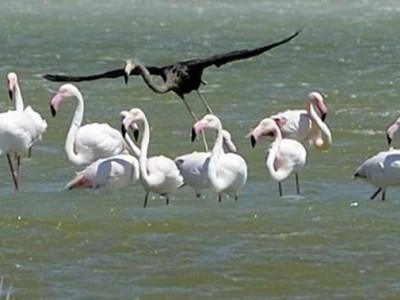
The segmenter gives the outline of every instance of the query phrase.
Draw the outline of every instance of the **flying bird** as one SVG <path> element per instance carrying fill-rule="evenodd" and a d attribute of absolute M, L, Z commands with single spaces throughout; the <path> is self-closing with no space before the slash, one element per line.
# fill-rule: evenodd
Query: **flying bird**
<path fill-rule="evenodd" d="M 125 68 L 115 69 L 104 73 L 86 76 L 70 76 L 55 74 L 45 74 L 44 78 L 51 81 L 62 82 L 71 82 L 90 81 L 105 78 L 113 78 L 124 77 L 126 83 L 128 80 L 128 76 L 142 76 L 146 84 L 156 93 L 165 93 L 172 91 L 178 95 L 184 102 L 192 117 L 196 120 L 195 115 L 186 102 L 184 95 L 193 91 L 197 92 L 206 107 L 208 112 L 211 113 L 211 109 L 204 98 L 199 91 L 200 85 L 205 83 L 202 79 L 204 69 L 211 66 L 219 67 L 233 61 L 247 59 L 261 54 L 265 52 L 288 42 L 298 35 L 301 31 L 297 31 L 289 37 L 275 43 L 252 49 L 238 50 L 212 56 L 205 58 L 182 61 L 161 67 L 155 66 L 144 66 L 135 62 L 128 60 Z M 154 82 L 150 75 L 160 76 L 164 82 L 164 85 L 159 85 Z"/>

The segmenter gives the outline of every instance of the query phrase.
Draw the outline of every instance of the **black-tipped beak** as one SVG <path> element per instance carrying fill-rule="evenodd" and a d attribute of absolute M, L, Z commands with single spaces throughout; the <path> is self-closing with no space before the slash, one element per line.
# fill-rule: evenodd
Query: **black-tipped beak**
<path fill-rule="evenodd" d="M 133 132 L 133 136 L 135 141 L 137 142 L 139 137 L 139 130 L 138 129 L 134 129 Z"/>
<path fill-rule="evenodd" d="M 387 137 L 387 141 L 389 146 L 391 145 L 392 139 L 389 135 L 388 133 L 386 136 Z"/>
<path fill-rule="evenodd" d="M 327 114 L 325 113 L 321 115 L 321 119 L 324 123 L 327 115 Z"/>
<path fill-rule="evenodd" d="M 191 135 L 191 141 L 193 142 L 195 140 L 196 136 L 196 132 L 194 128 L 192 128 Z"/>
<path fill-rule="evenodd" d="M 124 80 L 125 84 L 128 84 L 129 74 L 128 75 L 125 71 L 124 76 Z"/>
<path fill-rule="evenodd" d="M 252 134 L 250 137 L 252 147 L 254 148 L 256 144 L 256 140 L 254 136 Z"/>
<path fill-rule="evenodd" d="M 13 98 L 13 92 L 10 90 L 8 90 L 8 92 L 10 100 L 14 99 Z"/>
<path fill-rule="evenodd" d="M 50 110 L 53 117 L 57 116 L 56 115 L 56 109 L 52 106 L 54 105 L 50 105 Z"/>
<path fill-rule="evenodd" d="M 121 125 L 121 133 L 124 138 L 125 138 L 125 136 L 127 132 L 124 125 L 122 123 Z"/>

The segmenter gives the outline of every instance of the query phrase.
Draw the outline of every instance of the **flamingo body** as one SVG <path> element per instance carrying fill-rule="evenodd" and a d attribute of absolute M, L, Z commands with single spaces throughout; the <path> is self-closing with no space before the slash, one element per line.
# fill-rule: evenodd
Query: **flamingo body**
<path fill-rule="evenodd" d="M 138 160 L 134 157 L 128 154 L 120 154 L 106 158 L 99 159 L 89 165 L 82 171 L 77 173 L 75 177 L 65 186 L 65 189 L 86 188 L 90 188 L 111 187 L 117 189 L 130 185 L 138 181 L 140 177 Z"/>
<path fill-rule="evenodd" d="M 55 116 L 61 104 L 66 98 L 73 97 L 77 99 L 77 104 L 68 134 L 65 143 L 65 151 L 69 160 L 76 165 L 87 165 L 94 161 L 101 158 L 105 158 L 122 153 L 127 153 L 125 142 L 120 132 L 109 125 L 105 123 L 92 123 L 81 126 L 84 110 L 84 103 L 82 95 L 76 86 L 69 84 L 65 84 L 60 87 L 58 92 L 52 99 L 50 105 L 51 113 Z"/>
<path fill-rule="evenodd" d="M 363 178 L 375 187 L 379 188 L 370 199 L 374 199 L 381 190 L 382 192 L 382 200 L 385 200 L 385 193 L 387 188 L 391 186 L 395 186 L 400 185 L 400 150 L 391 149 L 391 150 L 379 152 L 379 153 L 369 158 L 362 164 L 356 170 L 354 177 Z"/>

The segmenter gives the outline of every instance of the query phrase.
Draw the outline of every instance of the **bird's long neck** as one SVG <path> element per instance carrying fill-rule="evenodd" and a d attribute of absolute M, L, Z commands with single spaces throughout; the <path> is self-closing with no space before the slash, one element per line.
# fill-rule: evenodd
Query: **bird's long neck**
<path fill-rule="evenodd" d="M 67 136 L 65 143 L 65 151 L 68 158 L 73 164 L 78 165 L 83 165 L 89 163 L 83 156 L 76 153 L 75 150 L 75 143 L 76 135 L 80 127 L 83 118 L 84 108 L 84 103 L 82 95 L 79 92 L 74 95 L 77 100 L 77 104 L 75 110 L 69 130 Z"/>
<path fill-rule="evenodd" d="M 142 180 L 148 185 L 152 184 L 150 183 L 151 179 L 147 170 L 147 162 L 148 148 L 150 140 L 150 127 L 148 122 L 146 118 L 144 118 L 142 123 L 143 129 L 143 133 L 140 150 L 139 163 L 140 171 Z"/>
<path fill-rule="evenodd" d="M 137 66 L 140 70 L 141 75 L 144 81 L 148 86 L 150 89 L 157 93 L 161 93 L 161 94 L 169 92 L 173 88 L 171 85 L 167 84 L 159 85 L 155 83 L 152 79 L 150 74 L 146 67 L 140 64 L 137 65 Z"/>
<path fill-rule="evenodd" d="M 331 133 L 328 127 L 327 126 L 321 119 L 315 110 L 312 104 L 313 103 L 308 103 L 308 113 L 312 123 L 312 135 L 310 136 L 316 136 L 316 137 L 313 141 L 314 146 L 319 150 L 327 150 L 330 146 L 332 142 L 332 138 Z"/>
<path fill-rule="evenodd" d="M 24 110 L 24 106 L 22 94 L 18 82 L 15 86 L 14 96 L 15 106 L 15 110 L 18 111 L 22 111 Z"/>
<path fill-rule="evenodd" d="M 141 151 L 140 149 L 134 142 L 128 134 L 125 135 L 125 140 L 127 144 L 132 151 L 135 157 L 138 158 L 140 157 Z"/>
<path fill-rule="evenodd" d="M 218 167 L 218 163 L 221 157 L 224 153 L 223 148 L 223 143 L 222 126 L 220 125 L 217 129 L 217 136 L 212 149 L 209 163 L 208 168 L 208 176 L 210 181 L 214 187 L 218 190 L 222 190 L 223 188 L 223 184 L 222 180 L 217 174 Z"/>
<path fill-rule="evenodd" d="M 282 167 L 278 169 L 275 168 L 275 162 L 277 158 L 277 153 L 279 150 L 279 144 L 280 142 L 275 141 L 275 142 L 271 144 L 268 155 L 266 165 L 268 171 L 271 177 L 275 180 L 279 182 L 286 178 L 290 174 L 291 170 Z"/>

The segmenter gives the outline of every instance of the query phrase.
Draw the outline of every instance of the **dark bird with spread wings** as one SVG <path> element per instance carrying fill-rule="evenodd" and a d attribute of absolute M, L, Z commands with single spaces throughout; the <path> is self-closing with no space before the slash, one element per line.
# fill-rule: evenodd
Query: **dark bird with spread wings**
<path fill-rule="evenodd" d="M 169 65 L 160 67 L 156 66 L 145 66 L 131 60 L 127 61 L 125 68 L 117 69 L 100 74 L 85 76 L 70 76 L 55 74 L 47 74 L 43 76 L 48 80 L 58 82 L 71 82 L 90 81 L 105 78 L 111 78 L 124 77 L 126 84 L 129 76 L 141 76 L 145 82 L 154 92 L 163 94 L 173 90 L 184 102 L 192 117 L 196 119 L 194 114 L 188 105 L 185 100 L 184 95 L 193 91 L 197 92 L 206 107 L 208 112 L 211 113 L 211 109 L 204 98 L 199 92 L 200 85 L 205 83 L 202 79 L 202 75 L 205 68 L 212 66 L 220 67 L 225 64 L 238 60 L 247 59 L 261 54 L 265 52 L 288 42 L 298 35 L 301 31 L 297 31 L 289 37 L 278 42 L 252 49 L 240 50 L 233 51 L 217 55 L 202 59 L 195 59 L 182 61 Z M 165 83 L 161 85 L 156 83 L 152 80 L 151 75 L 160 76 Z"/>

